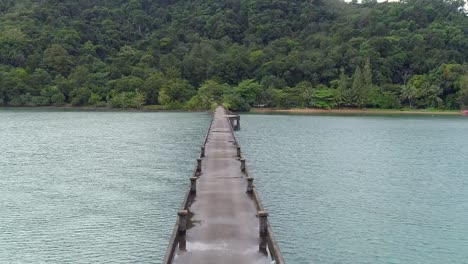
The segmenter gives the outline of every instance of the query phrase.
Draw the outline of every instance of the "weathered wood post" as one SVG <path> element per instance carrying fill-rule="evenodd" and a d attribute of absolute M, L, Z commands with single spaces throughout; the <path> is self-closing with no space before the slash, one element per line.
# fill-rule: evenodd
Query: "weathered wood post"
<path fill-rule="evenodd" d="M 179 210 L 178 214 L 179 218 L 179 225 L 178 229 L 179 233 L 184 234 L 185 234 L 187 229 L 188 215 L 188 210 Z"/>
<path fill-rule="evenodd" d="M 190 180 L 191 181 L 190 190 L 191 193 L 196 193 L 196 183 L 198 178 L 196 177 L 191 177 Z"/>
<path fill-rule="evenodd" d="M 201 146 L 201 157 L 205 157 L 205 146 Z"/>
<path fill-rule="evenodd" d="M 260 211 L 258 212 L 259 220 L 259 232 L 261 237 L 263 237 L 267 236 L 267 232 L 268 226 L 267 222 L 268 212 L 264 211 Z"/>
<path fill-rule="evenodd" d="M 250 193 L 253 191 L 253 182 L 254 178 L 250 177 L 248 177 L 247 180 L 248 184 L 247 185 L 247 192 Z"/>
<path fill-rule="evenodd" d="M 202 159 L 200 158 L 198 158 L 197 161 L 197 172 L 201 172 L 202 166 L 202 165 L 201 162 L 202 164 Z"/>
<path fill-rule="evenodd" d="M 239 114 L 236 118 L 236 125 L 235 130 L 240 130 L 240 118 Z"/>
<path fill-rule="evenodd" d="M 237 146 L 237 157 L 240 158 L 241 156 L 241 147 L 239 146 Z"/>
<path fill-rule="evenodd" d="M 246 160 L 244 159 L 240 159 L 241 163 L 241 171 L 244 172 L 246 171 Z"/>

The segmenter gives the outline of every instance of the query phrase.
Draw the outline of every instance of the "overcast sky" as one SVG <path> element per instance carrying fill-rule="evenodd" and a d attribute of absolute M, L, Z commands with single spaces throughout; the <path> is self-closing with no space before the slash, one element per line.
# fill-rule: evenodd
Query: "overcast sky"
<path fill-rule="evenodd" d="M 400 0 L 376 0 L 379 2 L 386 2 L 384 1 L 392 2 L 396 2 Z M 466 0 L 465 1 L 465 10 L 468 10 L 468 1 Z M 351 2 L 351 0 L 343 0 L 347 2 Z M 358 0 L 358 2 L 360 2 L 363 0 Z"/>

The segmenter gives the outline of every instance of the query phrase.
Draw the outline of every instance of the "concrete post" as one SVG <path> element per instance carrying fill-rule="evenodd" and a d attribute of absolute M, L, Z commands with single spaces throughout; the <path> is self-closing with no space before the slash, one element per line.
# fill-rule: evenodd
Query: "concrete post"
<path fill-rule="evenodd" d="M 190 180 L 191 181 L 190 190 L 191 193 L 196 193 L 196 182 L 198 178 L 196 177 L 191 177 Z"/>
<path fill-rule="evenodd" d="M 254 178 L 250 177 L 247 178 L 248 183 L 247 188 L 247 192 L 249 193 L 253 191 L 253 182 Z"/>
<path fill-rule="evenodd" d="M 179 250 L 184 251 L 184 252 L 187 251 L 186 240 L 186 235 L 181 235 L 179 238 L 178 242 L 179 246 Z"/>
<path fill-rule="evenodd" d="M 260 253 L 266 256 L 268 255 L 267 249 L 267 245 L 268 241 L 267 242 L 267 237 L 260 237 L 259 250 Z"/>
<path fill-rule="evenodd" d="M 202 146 L 201 149 L 201 157 L 205 157 L 205 146 Z"/>
<path fill-rule="evenodd" d="M 237 157 L 240 158 L 241 156 L 241 147 L 239 146 L 237 146 Z"/>
<path fill-rule="evenodd" d="M 240 116 L 237 116 L 236 121 L 236 130 L 240 130 Z"/>
<path fill-rule="evenodd" d="M 268 227 L 267 222 L 268 213 L 265 211 L 260 211 L 258 212 L 259 220 L 259 232 L 261 237 L 263 237 L 267 236 L 267 231 Z"/>
<path fill-rule="evenodd" d="M 178 214 L 179 218 L 179 225 L 178 229 L 179 233 L 181 233 L 185 234 L 187 229 L 188 215 L 188 211 L 186 210 L 179 210 Z"/>
<path fill-rule="evenodd" d="M 241 161 L 241 171 L 244 172 L 246 171 L 246 160 L 244 159 L 239 160 Z"/>
<path fill-rule="evenodd" d="M 202 166 L 201 168 L 202 164 L 201 166 L 202 159 L 198 158 L 197 161 L 197 172 L 201 172 Z"/>

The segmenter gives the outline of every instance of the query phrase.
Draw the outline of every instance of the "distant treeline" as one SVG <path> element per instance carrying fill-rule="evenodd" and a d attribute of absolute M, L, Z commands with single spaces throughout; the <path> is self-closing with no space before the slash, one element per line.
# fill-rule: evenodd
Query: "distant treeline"
<path fill-rule="evenodd" d="M 0 104 L 16 106 L 72 105 L 83 106 L 139 107 L 154 104 L 156 108 L 171 109 L 179 108 L 208 109 L 216 102 L 223 103 L 234 110 L 245 110 L 255 106 L 279 107 L 283 108 L 300 107 L 334 108 L 345 107 L 458 109 L 468 106 L 468 19 L 461 0 L 402 0 L 398 2 L 378 3 L 374 0 L 347 3 L 338 0 L 74 0 L 1 0 L 0 5 Z"/>

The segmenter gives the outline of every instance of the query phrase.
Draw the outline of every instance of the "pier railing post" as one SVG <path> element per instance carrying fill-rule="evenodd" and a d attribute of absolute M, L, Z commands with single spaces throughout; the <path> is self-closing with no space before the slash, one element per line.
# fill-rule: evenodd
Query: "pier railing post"
<path fill-rule="evenodd" d="M 237 157 L 240 158 L 241 156 L 241 147 L 239 146 L 235 147 L 237 148 Z"/>
<path fill-rule="evenodd" d="M 196 183 L 198 178 L 196 177 L 191 177 L 190 180 L 191 181 L 190 190 L 191 193 L 196 193 Z"/>
<path fill-rule="evenodd" d="M 201 146 L 201 157 L 205 157 L 205 146 Z"/>
<path fill-rule="evenodd" d="M 267 236 L 268 224 L 267 222 L 268 212 L 264 211 L 260 211 L 258 212 L 259 222 L 259 232 L 261 237 L 263 237 Z"/>
<path fill-rule="evenodd" d="M 239 160 L 241 161 L 241 171 L 244 172 L 246 171 L 246 160 L 244 159 Z"/>
<path fill-rule="evenodd" d="M 248 177 L 247 180 L 248 184 L 247 185 L 247 192 L 250 193 L 253 191 L 253 182 L 254 178 L 250 177 Z"/>
<path fill-rule="evenodd" d="M 197 172 L 201 172 L 202 166 L 201 162 L 202 164 L 202 159 L 198 158 L 197 161 Z"/>
<path fill-rule="evenodd" d="M 188 210 L 179 210 L 178 214 L 179 218 L 179 225 L 178 229 L 179 233 L 184 234 L 185 234 L 187 229 L 188 215 Z"/>

